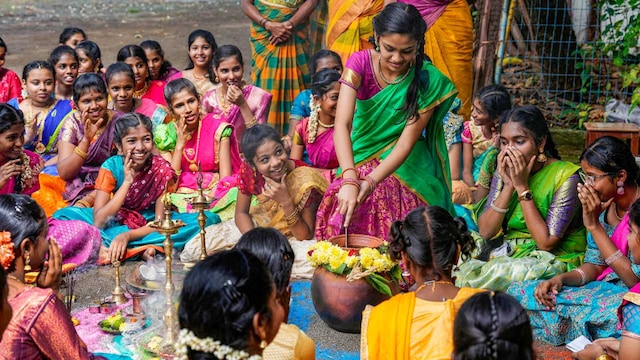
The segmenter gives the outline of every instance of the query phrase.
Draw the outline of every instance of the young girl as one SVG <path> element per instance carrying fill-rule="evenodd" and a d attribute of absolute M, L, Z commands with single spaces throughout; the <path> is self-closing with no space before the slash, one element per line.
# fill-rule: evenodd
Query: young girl
<path fill-rule="evenodd" d="M 94 42 L 89 40 L 85 40 L 77 44 L 75 49 L 79 62 L 78 74 L 81 74 L 91 72 L 102 74 L 103 69 L 103 65 L 101 59 L 101 52 L 99 46 Z"/>
<path fill-rule="evenodd" d="M 206 30 L 198 29 L 189 34 L 188 41 L 188 63 L 185 70 L 170 77 L 169 80 L 181 78 L 185 78 L 191 81 L 195 86 L 199 94 L 203 94 L 212 89 L 216 83 L 212 65 L 213 56 L 217 49 L 217 44 L 212 33 Z"/>
<path fill-rule="evenodd" d="M 111 157 L 102 164 L 95 186 L 97 190 L 93 209 L 70 207 L 62 209 L 53 215 L 59 219 L 74 219 L 86 221 L 101 229 L 103 244 L 106 248 L 101 254 L 101 264 L 127 259 L 144 252 L 143 258 L 153 256 L 156 251 L 162 251 L 163 236 L 147 225 L 148 221 L 164 219 L 164 206 L 161 198 L 175 180 L 175 174 L 169 162 L 152 153 L 153 147 L 152 125 L 149 118 L 141 114 L 129 113 L 119 118 L 114 128 L 114 142 L 119 154 Z M 182 249 L 184 243 L 199 231 L 196 214 L 185 214 L 181 215 L 176 213 L 171 217 L 175 220 L 182 219 L 187 226 L 180 228 L 179 232 L 172 236 L 175 248 Z M 215 214 L 208 213 L 208 225 L 220 221 Z"/>
<path fill-rule="evenodd" d="M 292 141 L 291 159 L 301 160 L 306 149 L 311 166 L 320 169 L 328 180 L 332 181 L 335 174 L 335 170 L 339 165 L 333 142 L 333 130 L 337 103 L 340 90 L 340 73 L 332 69 L 325 69 L 314 74 L 312 84 L 311 116 L 298 122 Z"/>
<path fill-rule="evenodd" d="M 406 216 L 412 209 L 429 204 L 442 206 L 453 213 L 450 186 L 450 176 L 446 145 L 444 140 L 442 120 L 454 99 L 456 91 L 452 83 L 424 58 L 424 35 L 426 24 L 415 7 L 402 3 L 393 3 L 386 6 L 373 21 L 376 37 L 376 50 L 366 50 L 354 53 L 346 64 L 341 81 L 340 97 L 336 112 L 334 142 L 340 165 L 340 178 L 331 184 L 318 210 L 316 239 L 326 239 L 345 232 L 364 234 L 385 238 L 393 221 Z"/>
<path fill-rule="evenodd" d="M 105 76 L 107 88 L 111 99 L 109 106 L 110 109 L 123 113 L 134 112 L 143 114 L 150 118 L 154 127 L 165 122 L 168 118 L 168 112 L 161 106 L 146 98 L 134 98 L 135 76 L 133 71 L 130 66 L 122 62 L 117 62 L 110 65 L 107 70 Z"/>
<path fill-rule="evenodd" d="M 300 161 L 289 159 L 281 139 L 277 131 L 268 125 L 259 124 L 246 130 L 242 140 L 245 161 L 242 165 L 239 175 L 238 193 L 234 219 L 210 228 L 207 232 L 207 249 L 211 252 L 232 246 L 237 242 L 239 237 L 256 226 L 273 227 L 277 229 L 290 239 L 305 240 L 312 239 L 315 225 L 315 214 L 321 198 L 327 186 L 327 180 L 316 170 L 306 166 Z M 195 261 L 199 255 L 199 242 L 193 241 L 187 244 L 181 256 L 182 261 Z M 297 257 L 303 258 L 307 243 L 291 241 L 295 251 L 301 250 Z M 252 198 L 255 194 L 257 201 L 252 206 Z M 294 269 L 294 273 L 299 273 L 300 269 Z"/>
<path fill-rule="evenodd" d="M 59 44 L 68 46 L 72 48 L 75 48 L 77 44 L 87 39 L 85 32 L 81 28 L 73 27 L 66 27 L 61 33 L 59 37 Z"/>
<path fill-rule="evenodd" d="M 73 84 L 78 75 L 78 59 L 74 49 L 66 45 L 60 45 L 53 50 L 50 55 L 48 61 L 54 67 L 56 84 L 55 89 L 55 98 L 65 100 L 71 100 L 73 93 Z"/>
<path fill-rule="evenodd" d="M 461 255 L 463 259 L 469 257 L 474 247 L 473 237 L 468 233 L 463 218 L 453 218 L 445 209 L 435 206 L 419 207 L 410 212 L 404 221 L 395 221 L 391 227 L 389 248 L 392 259 L 402 261 L 406 269 L 416 281 L 417 289 L 408 293 L 396 295 L 390 299 L 374 307 L 368 306 L 363 313 L 361 340 L 362 359 L 451 359 L 453 347 L 453 326 L 455 317 L 462 304 L 471 296 L 484 290 L 469 288 L 458 288 L 453 284 L 452 269 L 458 262 Z M 395 357 L 388 356 L 395 353 Z"/>
<path fill-rule="evenodd" d="M 262 359 L 263 350 L 276 336 L 284 317 L 283 308 L 276 295 L 276 289 L 268 270 L 263 263 L 250 252 L 245 250 L 229 250 L 209 257 L 195 265 L 185 278 L 178 313 L 181 330 L 175 345 L 177 359 L 211 359 L 220 360 L 243 359 Z"/>
<path fill-rule="evenodd" d="M 74 82 L 74 99 L 77 109 L 66 116 L 62 129 L 58 146 L 59 156 L 57 167 L 59 176 L 67 182 L 64 199 L 72 205 L 81 200 L 78 205 L 89 207 L 93 206 L 93 186 L 97 177 L 100 165 L 110 156 L 113 148 L 113 130 L 116 120 L 121 115 L 107 108 L 108 98 L 106 87 L 102 79 L 96 73 L 85 73 Z"/>
<path fill-rule="evenodd" d="M 5 64 L 5 59 L 7 51 L 7 47 L 5 43 L 1 37 L 0 40 L 0 103 L 8 101 L 21 95 L 21 85 L 20 80 L 17 74 L 13 71 L 2 66 Z"/>
<path fill-rule="evenodd" d="M 177 123 L 157 126 L 155 133 L 159 135 L 155 142 L 159 150 L 171 152 L 170 160 L 175 171 L 179 174 L 176 193 L 172 197 L 180 210 L 184 212 L 187 208 L 186 199 L 194 196 L 198 188 L 199 170 L 202 174 L 202 185 L 207 195 L 214 200 L 215 212 L 226 208 L 234 202 L 235 195 L 227 197 L 220 202 L 229 189 L 235 187 L 236 179 L 232 175 L 236 174 L 239 170 L 241 162 L 233 126 L 210 114 L 203 116 L 200 111 L 200 103 L 198 94 L 195 87 L 188 79 L 183 78 L 170 81 L 165 90 L 166 100 Z"/>
<path fill-rule="evenodd" d="M 165 60 L 163 50 L 158 42 L 153 40 L 144 40 L 139 46 L 144 49 L 148 62 L 148 67 L 151 80 L 167 81 L 170 77 L 179 72 L 179 70 L 173 67 L 169 61 Z"/>
<path fill-rule="evenodd" d="M 483 197 L 487 195 L 493 171 L 485 172 L 482 179 L 479 179 L 481 167 L 484 159 L 492 155 L 492 160 L 488 162 L 493 163 L 493 170 L 495 170 L 495 158 L 497 154 L 495 143 L 498 122 L 502 114 L 511 108 L 511 102 L 510 97 L 506 89 L 501 85 L 489 85 L 480 90 L 474 100 L 471 114 L 472 122 L 465 122 L 462 135 L 463 143 L 463 180 L 469 187 L 474 186 L 479 180 Z"/>
<path fill-rule="evenodd" d="M 23 72 L 23 85 L 28 97 L 18 103 L 18 98 L 12 99 L 9 104 L 20 109 L 25 115 L 25 126 L 24 149 L 37 152 L 46 162 L 43 172 L 52 175 L 57 175 L 57 168 L 56 168 L 58 148 L 57 149 L 58 135 L 62 127 L 64 117 L 73 110 L 70 100 L 58 100 L 52 97 L 55 82 L 54 78 L 55 72 L 52 65 L 44 61 L 33 61 L 25 66 Z"/>
<path fill-rule="evenodd" d="M 149 76 L 148 65 L 148 61 L 145 53 L 143 49 L 136 45 L 127 45 L 119 50 L 117 57 L 117 62 L 123 62 L 130 66 L 134 73 L 135 79 L 135 88 L 133 96 L 135 98 L 144 98 L 149 99 L 160 105 L 166 105 L 163 94 L 164 90 L 165 82 L 158 80 L 151 80 Z"/>
<path fill-rule="evenodd" d="M 514 298 L 504 293 L 491 291 L 477 294 L 468 299 L 461 307 L 455 319 L 454 326 L 454 351 L 453 360 L 519 359 L 532 360 L 536 358 L 533 348 L 533 340 L 530 322 L 526 312 Z"/>
<path fill-rule="evenodd" d="M 202 103 L 206 112 L 234 126 L 236 133 L 235 135 L 239 142 L 245 129 L 259 123 L 266 123 L 271 99 L 271 94 L 255 86 L 245 84 L 243 79 L 244 75 L 244 65 L 241 51 L 234 45 L 224 45 L 215 51 L 213 58 L 213 64 L 216 83 L 221 84 L 206 93 L 202 98 Z"/>
<path fill-rule="evenodd" d="M 309 117 L 311 113 L 311 109 L 310 107 L 312 95 L 311 89 L 305 89 L 297 95 L 292 104 L 291 112 L 289 118 L 289 125 L 288 136 L 292 138 L 299 121 L 306 117 Z M 331 69 L 335 70 L 341 74 L 343 70 L 342 62 L 338 54 L 329 50 L 320 50 L 311 56 L 309 63 L 309 69 L 312 77 L 317 72 L 327 69 Z"/>

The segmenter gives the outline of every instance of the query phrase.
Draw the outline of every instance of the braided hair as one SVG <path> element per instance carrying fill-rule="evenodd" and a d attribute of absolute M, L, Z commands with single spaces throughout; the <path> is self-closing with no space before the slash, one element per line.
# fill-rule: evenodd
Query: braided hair
<path fill-rule="evenodd" d="M 489 291 L 476 294 L 467 300 L 460 309 L 454 322 L 454 360 L 483 360 L 516 359 L 530 360 L 534 359 L 533 342 L 532 333 L 529 319 L 525 311 L 516 299 L 505 293 Z"/>
<path fill-rule="evenodd" d="M 411 82 L 403 108 L 408 118 L 418 118 L 418 98 L 419 92 L 429 87 L 429 82 L 428 73 L 422 71 L 423 62 L 427 59 L 424 53 L 424 47 L 425 43 L 424 36 L 427 29 L 427 26 L 419 11 L 412 5 L 400 2 L 396 2 L 388 5 L 373 19 L 373 26 L 375 33 L 378 37 L 374 43 L 379 44 L 379 37 L 390 34 L 410 35 L 417 43 L 415 59 L 414 76 Z"/>
<path fill-rule="evenodd" d="M 403 221 L 397 221 L 393 223 L 390 232 L 389 252 L 392 259 L 397 260 L 401 259 L 401 253 L 405 253 L 416 265 L 424 269 L 431 269 L 436 281 L 444 275 L 450 278 L 452 269 L 458 261 L 458 248 L 459 246 L 463 260 L 469 258 L 475 244 L 467 229 L 466 224 L 462 218 L 458 217 L 454 218 L 443 208 L 436 206 L 419 207 L 409 213 Z"/>

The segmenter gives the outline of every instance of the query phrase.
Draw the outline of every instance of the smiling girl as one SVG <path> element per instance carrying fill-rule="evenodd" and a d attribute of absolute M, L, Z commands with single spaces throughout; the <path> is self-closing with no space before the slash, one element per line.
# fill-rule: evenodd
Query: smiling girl
<path fill-rule="evenodd" d="M 77 219 L 91 223 L 101 229 L 104 248 L 100 255 L 100 262 L 105 263 L 127 259 L 140 254 L 145 258 L 152 256 L 158 251 L 164 251 L 161 247 L 164 237 L 147 225 L 148 221 L 164 219 L 164 206 L 160 197 L 174 184 L 176 176 L 169 162 L 152 153 L 153 147 L 152 125 L 149 118 L 141 114 L 129 113 L 119 118 L 114 128 L 114 142 L 119 154 L 108 158 L 102 165 L 95 184 L 96 194 L 94 209 L 88 209 L 69 207 L 56 212 L 55 217 L 61 219 Z M 179 232 L 172 236 L 176 248 L 181 249 L 185 242 L 199 231 L 195 214 L 175 214 L 171 216 L 174 220 L 181 219 L 187 226 L 180 228 Z M 209 225 L 219 220 L 215 214 L 208 213 Z"/>
<path fill-rule="evenodd" d="M 213 60 L 214 73 L 220 86 L 208 91 L 202 98 L 203 106 L 207 113 L 212 113 L 213 117 L 229 123 L 235 127 L 236 138 L 240 140 L 245 129 L 259 123 L 266 124 L 271 98 L 271 94 L 255 86 L 244 84 L 244 62 L 240 51 L 235 45 L 223 45 L 214 53 Z"/>
<path fill-rule="evenodd" d="M 303 162 L 289 159 L 281 139 L 277 131 L 268 125 L 259 124 L 245 131 L 242 139 L 245 161 L 242 165 L 239 175 L 238 193 L 234 219 L 209 228 L 206 235 L 207 247 L 209 253 L 233 246 L 241 235 L 257 226 L 275 228 L 284 234 L 291 242 L 297 257 L 302 259 L 309 242 L 297 240 L 307 240 L 313 238 L 316 210 L 327 186 L 327 180 L 316 170 L 307 166 Z M 188 242 L 181 256 L 182 261 L 195 261 L 200 254 L 199 240 Z M 294 265 L 294 273 L 302 271 Z M 252 196 L 256 196 L 257 201 L 252 204 Z"/>
<path fill-rule="evenodd" d="M 55 78 L 56 82 L 55 89 L 55 98 L 70 100 L 73 94 L 73 84 L 78 75 L 78 70 L 79 64 L 77 56 L 74 49 L 66 45 L 62 45 L 55 48 L 50 55 L 48 61 L 55 68 Z"/>
<path fill-rule="evenodd" d="M 106 87 L 99 75 L 92 73 L 87 73 L 79 77 L 74 84 L 74 101 L 78 110 L 71 112 L 65 119 L 60 135 L 58 146 L 59 153 L 57 167 L 59 176 L 67 182 L 64 198 L 70 204 L 75 204 L 79 206 L 92 207 L 94 197 L 93 189 L 100 165 L 110 156 L 113 148 L 113 130 L 118 113 L 107 108 L 108 98 Z"/>
<path fill-rule="evenodd" d="M 13 99 L 8 103 L 13 106 L 18 106 L 25 116 L 25 128 L 24 149 L 37 152 L 46 162 L 42 172 L 53 175 L 58 175 L 56 166 L 58 150 L 57 146 L 59 133 L 62 127 L 63 119 L 72 109 L 71 102 L 67 100 L 57 100 L 52 97 L 55 84 L 53 66 L 46 61 L 33 61 L 25 66 L 23 73 L 23 85 L 29 96 L 18 104 L 18 99 Z"/>
<path fill-rule="evenodd" d="M 191 81 L 195 86 L 199 94 L 203 94 L 212 89 L 216 83 L 215 76 L 213 72 L 213 56 L 217 50 L 217 44 L 212 33 L 206 30 L 198 29 L 190 33 L 188 39 L 188 63 L 185 70 L 170 77 L 169 80 L 181 78 L 185 78 Z"/>

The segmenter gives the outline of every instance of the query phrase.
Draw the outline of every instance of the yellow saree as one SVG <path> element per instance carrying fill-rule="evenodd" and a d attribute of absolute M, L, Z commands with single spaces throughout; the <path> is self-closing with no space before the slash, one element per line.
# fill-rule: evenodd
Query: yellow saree
<path fill-rule="evenodd" d="M 329 18 L 326 31 L 326 42 L 327 48 L 339 54 L 344 65 L 351 54 L 358 51 L 373 48 L 373 44 L 369 43 L 369 38 L 373 36 L 373 28 L 372 23 L 373 17 L 379 13 L 383 7 L 383 0 L 329 0 L 328 4 Z"/>

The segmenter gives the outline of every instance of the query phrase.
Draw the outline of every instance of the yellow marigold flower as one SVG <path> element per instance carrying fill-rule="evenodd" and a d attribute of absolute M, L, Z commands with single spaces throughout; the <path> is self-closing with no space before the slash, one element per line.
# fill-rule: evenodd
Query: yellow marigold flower
<path fill-rule="evenodd" d="M 356 265 L 358 261 L 358 257 L 356 256 L 348 256 L 345 261 L 346 265 L 350 268 L 352 268 Z"/>

